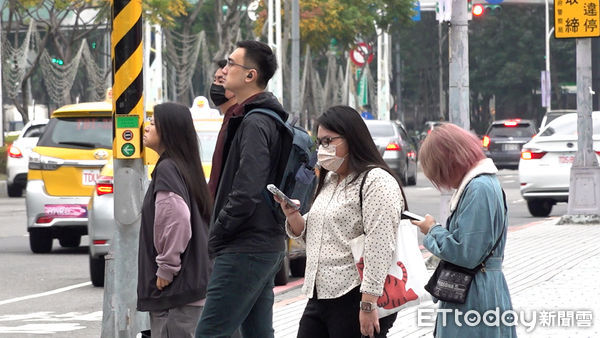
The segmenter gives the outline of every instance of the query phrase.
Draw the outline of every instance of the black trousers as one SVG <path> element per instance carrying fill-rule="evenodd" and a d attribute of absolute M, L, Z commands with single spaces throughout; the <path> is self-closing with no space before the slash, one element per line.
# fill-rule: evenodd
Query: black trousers
<path fill-rule="evenodd" d="M 361 299 L 360 287 L 357 287 L 341 297 L 333 299 L 316 299 L 316 297 L 309 299 L 299 324 L 298 338 L 350 338 L 354 337 L 359 338 L 363 337 L 360 331 L 359 314 L 359 303 Z M 380 333 L 374 336 L 378 338 L 386 338 L 388 330 L 392 327 L 398 313 L 393 314 L 379 319 L 380 327 Z"/>

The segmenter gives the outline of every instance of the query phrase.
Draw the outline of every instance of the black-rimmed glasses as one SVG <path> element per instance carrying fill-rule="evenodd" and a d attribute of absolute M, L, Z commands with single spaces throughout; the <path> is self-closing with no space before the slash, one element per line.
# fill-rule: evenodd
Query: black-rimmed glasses
<path fill-rule="evenodd" d="M 238 66 L 244 69 L 248 70 L 255 69 L 252 67 L 248 67 L 244 65 L 236 63 L 231 59 L 228 59 L 227 62 L 227 66 L 232 67 L 234 66 Z"/>
<path fill-rule="evenodd" d="M 329 137 L 327 136 L 328 137 L 318 138 L 316 139 L 317 145 L 322 145 L 326 149 L 333 140 L 343 138 L 342 136 Z"/>

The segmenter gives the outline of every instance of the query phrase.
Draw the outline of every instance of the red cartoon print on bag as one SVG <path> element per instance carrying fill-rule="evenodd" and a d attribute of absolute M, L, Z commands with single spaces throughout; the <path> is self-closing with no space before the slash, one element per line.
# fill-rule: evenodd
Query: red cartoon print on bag
<path fill-rule="evenodd" d="M 415 292 L 411 289 L 406 290 L 406 283 L 408 278 L 406 269 L 403 263 L 398 260 L 397 264 L 401 269 L 403 273 L 403 277 L 401 280 L 392 275 L 387 275 L 384 286 L 383 295 L 378 298 L 377 305 L 385 309 L 392 309 L 406 303 L 417 299 L 418 297 Z M 357 264 L 356 262 L 361 281 L 363 278 L 364 262 L 362 256 Z"/>

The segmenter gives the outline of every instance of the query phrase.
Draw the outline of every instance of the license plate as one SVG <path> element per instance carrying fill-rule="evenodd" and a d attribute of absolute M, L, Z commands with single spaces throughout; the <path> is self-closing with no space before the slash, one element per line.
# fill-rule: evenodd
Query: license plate
<path fill-rule="evenodd" d="M 516 151 L 520 150 L 520 144 L 503 144 L 502 147 L 503 150 L 506 151 Z"/>
<path fill-rule="evenodd" d="M 71 204 L 47 204 L 43 206 L 45 215 L 52 216 L 58 216 L 68 218 L 83 218 L 87 217 L 87 205 Z"/>
<path fill-rule="evenodd" d="M 571 155 L 563 155 L 559 156 L 559 163 L 564 164 L 572 164 L 574 160 L 575 156 Z"/>
<path fill-rule="evenodd" d="M 83 170 L 82 173 L 82 185 L 87 186 L 91 186 L 95 185 L 96 181 L 100 174 L 100 170 Z"/>

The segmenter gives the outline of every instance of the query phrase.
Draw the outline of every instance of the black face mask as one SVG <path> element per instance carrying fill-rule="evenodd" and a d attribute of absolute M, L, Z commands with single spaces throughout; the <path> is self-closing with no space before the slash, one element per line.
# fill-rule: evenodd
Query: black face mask
<path fill-rule="evenodd" d="M 225 103 L 229 100 L 225 95 L 225 89 L 222 85 L 218 85 L 213 83 L 210 88 L 210 97 L 213 103 L 217 106 L 219 106 Z"/>

